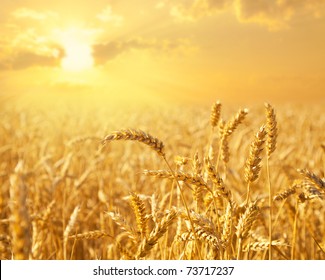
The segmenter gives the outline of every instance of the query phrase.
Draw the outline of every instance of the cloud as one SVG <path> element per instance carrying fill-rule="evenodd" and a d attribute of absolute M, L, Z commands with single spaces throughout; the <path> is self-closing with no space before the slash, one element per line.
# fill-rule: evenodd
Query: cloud
<path fill-rule="evenodd" d="M 290 27 L 290 21 L 296 18 L 304 16 L 313 17 L 322 17 L 321 11 L 325 9 L 325 0 L 311 0 L 307 1 L 303 0 L 281 0 L 277 1 L 257 0 L 253 1 L 245 0 L 240 0 L 235 2 L 236 15 L 240 21 L 245 22 L 253 22 L 258 23 L 262 25 L 266 25 L 270 30 L 276 30 Z"/>
<path fill-rule="evenodd" d="M 32 67 L 51 67 L 58 66 L 64 54 L 63 48 L 56 43 L 51 38 L 47 29 L 49 23 L 52 24 L 57 22 L 59 18 L 58 14 L 52 11 L 47 10 L 43 11 L 37 11 L 26 7 L 16 8 L 13 7 L 12 12 L 9 12 L 10 18 L 1 26 L 4 34 L 6 34 L 0 42 L 0 48 L 1 52 L 0 59 L 0 70 L 20 70 Z"/>
<path fill-rule="evenodd" d="M 45 20 L 51 18 L 57 18 L 58 16 L 55 12 L 49 11 L 40 12 L 27 8 L 23 7 L 13 11 L 12 16 L 17 19 L 30 19 L 40 21 Z"/>
<path fill-rule="evenodd" d="M 157 6 L 157 8 L 162 8 L 166 7 L 166 6 L 170 8 L 170 15 L 179 21 L 195 21 L 203 17 L 210 16 L 218 12 L 224 11 L 228 6 L 232 4 L 233 0 L 193 0 L 173 1 L 160 1 Z"/>
<path fill-rule="evenodd" d="M 105 64 L 106 62 L 115 58 L 123 53 L 125 53 L 131 50 L 153 50 L 160 51 L 164 53 L 174 51 L 185 53 L 185 52 L 194 50 L 196 48 L 188 40 L 184 39 L 180 39 L 176 41 L 162 40 L 152 39 L 134 38 L 129 40 L 123 41 L 111 41 L 107 43 L 100 43 L 93 46 L 93 54 L 96 64 Z"/>
<path fill-rule="evenodd" d="M 111 6 L 108 6 L 102 10 L 96 17 L 98 19 L 102 22 L 107 23 L 111 23 L 116 26 L 121 26 L 124 20 L 124 17 L 113 13 Z"/>
<path fill-rule="evenodd" d="M 171 16 L 182 22 L 198 20 L 204 17 L 215 15 L 216 13 L 226 11 L 233 12 L 239 22 L 250 22 L 265 26 L 272 30 L 277 30 L 290 27 L 291 22 L 295 19 L 302 19 L 305 17 L 318 18 L 324 16 L 325 6 L 325 0 L 279 0 L 275 1 L 267 0 L 201 0 L 176 1 L 167 0 L 163 1 L 159 1 L 156 7 L 160 9 L 168 8 Z"/>
<path fill-rule="evenodd" d="M 37 66 L 42 67 L 54 67 L 59 66 L 61 60 L 64 55 L 63 50 L 59 49 L 55 49 L 52 54 L 40 54 L 26 50 L 22 50 L 18 51 L 14 54 L 10 55 L 10 57 L 4 58 L 0 60 L 0 70 L 18 70 L 25 69 L 31 67 Z"/>
<path fill-rule="evenodd" d="M 38 31 L 34 28 L 25 28 L 24 32 L 20 32 L 20 27 L 12 26 L 10 35 L 0 39 L 0 70 L 19 70 L 35 66 L 48 67 L 57 66 L 64 55 L 63 47 L 44 34 Z"/>

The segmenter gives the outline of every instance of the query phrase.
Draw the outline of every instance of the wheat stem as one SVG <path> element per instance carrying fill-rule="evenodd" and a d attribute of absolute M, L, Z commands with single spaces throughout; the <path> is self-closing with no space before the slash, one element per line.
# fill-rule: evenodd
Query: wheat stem
<path fill-rule="evenodd" d="M 198 245 L 198 239 L 195 231 L 194 224 L 191 217 L 190 212 L 189 210 L 186 202 L 180 185 L 177 179 L 174 171 L 171 167 L 165 156 L 163 156 L 163 158 L 170 171 L 173 175 L 179 190 L 180 190 L 180 194 L 181 196 L 182 202 L 186 210 L 187 214 L 188 215 L 192 230 L 195 237 L 197 249 L 199 256 L 200 259 L 202 259 L 200 252 L 200 249 Z"/>
<path fill-rule="evenodd" d="M 292 244 L 291 251 L 291 260 L 295 260 L 296 248 L 297 230 L 297 223 L 299 211 L 299 200 L 297 199 L 295 207 L 295 214 L 293 228 Z"/>

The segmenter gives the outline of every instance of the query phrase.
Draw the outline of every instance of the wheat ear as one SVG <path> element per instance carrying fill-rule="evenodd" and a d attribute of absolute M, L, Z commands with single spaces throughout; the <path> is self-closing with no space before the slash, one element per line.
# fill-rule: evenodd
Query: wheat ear
<path fill-rule="evenodd" d="M 221 155 L 225 165 L 227 165 L 230 156 L 229 149 L 229 141 L 230 137 L 237 128 L 244 120 L 246 116 L 248 113 L 248 109 L 241 109 L 237 112 L 236 116 L 226 123 L 220 122 L 221 126 L 220 127 L 222 130 L 220 147 L 219 148 L 219 153 L 216 165 L 216 168 L 218 171 L 219 159 Z"/>
<path fill-rule="evenodd" d="M 276 147 L 277 137 L 277 126 L 276 115 L 274 109 L 270 104 L 266 103 L 265 102 L 266 116 L 266 129 L 267 133 L 266 144 L 266 171 L 268 180 L 269 200 L 269 260 L 273 259 L 272 258 L 272 225 L 273 207 L 272 196 L 273 196 L 272 192 L 271 179 L 270 174 L 269 161 L 271 154 L 275 151 Z"/>
<path fill-rule="evenodd" d="M 29 255 L 31 247 L 31 241 L 30 218 L 28 213 L 27 202 L 27 189 L 24 181 L 23 166 L 23 162 L 19 161 L 15 169 L 15 171 L 10 177 L 10 197 L 11 201 L 10 206 L 11 217 L 10 222 L 10 227 L 12 234 L 13 258 L 19 260 L 25 260 L 29 259 Z"/>
<path fill-rule="evenodd" d="M 208 159 L 205 159 L 205 164 L 208 174 L 209 177 L 217 189 L 217 193 L 223 197 L 228 201 L 231 201 L 232 195 L 231 196 L 231 191 L 226 187 L 222 179 L 217 173 L 215 166 L 211 163 L 210 159 L 206 158 Z"/>
<path fill-rule="evenodd" d="M 266 151 L 268 158 L 269 158 L 276 148 L 278 131 L 277 126 L 276 115 L 274 109 L 270 104 L 266 103 L 265 102 L 266 114 L 266 129 L 267 133 L 266 146 Z"/>
<path fill-rule="evenodd" d="M 213 136 L 215 129 L 219 122 L 221 114 L 221 103 L 218 101 L 216 101 L 212 106 L 211 108 L 210 121 L 211 128 L 208 146 L 209 147 L 208 152 L 209 155 L 212 159 L 213 155 Z"/>
<path fill-rule="evenodd" d="M 131 140 L 140 142 L 149 146 L 154 150 L 161 156 L 164 157 L 165 155 L 164 150 L 164 146 L 163 142 L 149 134 L 141 130 L 131 129 L 124 129 L 126 130 L 122 130 L 116 131 L 106 136 L 105 137 L 103 141 L 104 145 L 108 143 L 109 141 L 118 140 Z"/>
<path fill-rule="evenodd" d="M 263 251 L 268 249 L 270 244 L 269 245 L 269 241 L 259 241 L 257 242 L 251 243 L 244 247 L 243 251 L 245 252 L 250 251 Z M 271 244 L 271 246 L 289 246 L 289 245 L 279 240 L 273 240 Z"/>
<path fill-rule="evenodd" d="M 138 242 L 139 238 L 138 234 L 137 236 L 134 229 L 130 227 L 126 220 L 118 213 L 112 212 L 106 212 L 107 215 L 111 217 L 111 218 L 114 222 L 127 236 L 131 241 L 134 244 Z"/>
<path fill-rule="evenodd" d="M 194 185 L 198 187 L 203 188 L 211 192 L 210 188 L 204 180 L 201 175 L 194 175 L 182 171 L 178 171 L 174 172 L 174 175 L 171 171 L 163 170 L 144 170 L 143 173 L 144 174 L 148 176 L 151 176 L 159 178 L 163 178 L 174 179 L 178 181 L 182 181 L 187 184 Z"/>
<path fill-rule="evenodd" d="M 69 221 L 64 231 L 63 236 L 63 246 L 64 260 L 68 259 L 67 258 L 67 244 L 69 236 L 70 233 L 76 222 L 78 214 L 80 210 L 80 206 L 76 206 L 70 217 Z"/>
<path fill-rule="evenodd" d="M 259 209 L 257 205 L 256 204 L 257 201 L 253 202 L 251 202 L 246 208 L 245 212 L 240 217 L 236 228 L 237 228 L 236 232 L 238 245 L 237 246 L 237 259 L 241 259 L 242 253 L 242 248 L 243 240 L 248 237 L 250 232 L 257 217 L 259 213 Z"/>
<path fill-rule="evenodd" d="M 111 235 L 104 231 L 98 230 L 93 230 L 95 231 L 91 231 L 77 234 L 73 235 L 71 235 L 67 238 L 72 239 L 78 240 L 89 239 L 99 239 L 105 237 L 112 237 Z"/>
<path fill-rule="evenodd" d="M 145 204 L 144 203 L 136 193 L 131 193 L 130 200 L 131 206 L 134 212 L 136 217 L 136 221 L 138 229 L 141 235 L 141 238 L 145 238 L 147 235 L 147 221 Z"/>
<path fill-rule="evenodd" d="M 232 214 L 233 214 L 232 208 L 233 208 L 231 203 L 229 201 L 224 215 L 224 219 L 222 233 L 221 238 L 222 244 L 226 251 L 226 255 L 227 253 L 229 256 L 228 246 L 230 242 L 232 235 L 232 224 L 233 218 Z"/>
<path fill-rule="evenodd" d="M 245 178 L 247 185 L 247 193 L 246 204 L 247 204 L 250 198 L 250 184 L 256 180 L 258 179 L 261 168 L 260 164 L 262 159 L 261 156 L 263 149 L 263 145 L 265 141 L 266 131 L 264 126 L 263 125 L 255 136 L 255 138 L 250 147 L 250 153 L 248 158 L 246 162 L 245 171 Z"/>
<path fill-rule="evenodd" d="M 164 217 L 159 222 L 152 231 L 146 239 L 145 237 L 141 243 L 140 242 L 136 256 L 137 259 L 144 258 L 157 243 L 160 238 L 165 234 L 168 228 L 173 222 L 176 217 L 177 217 L 178 213 L 175 209 L 171 209 L 168 214 Z"/>
<path fill-rule="evenodd" d="M 212 106 L 211 108 L 210 123 L 212 128 L 216 127 L 220 119 L 221 111 L 221 105 L 220 101 L 216 101 Z"/>
<path fill-rule="evenodd" d="M 192 160 L 192 176 L 195 177 L 201 177 L 202 171 L 202 164 L 199 158 L 198 153 L 199 152 L 196 152 Z M 204 199 L 203 198 L 203 188 L 200 186 L 195 185 L 193 192 L 193 196 L 196 202 L 196 207 L 198 211 L 202 208 Z"/>
<path fill-rule="evenodd" d="M 243 122 L 245 118 L 248 113 L 248 109 L 240 109 L 234 118 L 233 118 L 226 124 L 224 132 L 224 135 L 229 136 L 233 133 L 236 128 Z"/>
<path fill-rule="evenodd" d="M 295 186 L 290 188 L 289 188 L 281 192 L 276 194 L 273 198 L 274 201 L 280 201 L 284 200 L 293 194 L 297 193 L 296 192 L 296 188 Z"/>
<path fill-rule="evenodd" d="M 322 191 L 325 192 L 325 181 L 312 172 L 306 169 L 298 169 L 298 172 L 304 176 L 305 178 L 311 182 L 318 188 Z"/>

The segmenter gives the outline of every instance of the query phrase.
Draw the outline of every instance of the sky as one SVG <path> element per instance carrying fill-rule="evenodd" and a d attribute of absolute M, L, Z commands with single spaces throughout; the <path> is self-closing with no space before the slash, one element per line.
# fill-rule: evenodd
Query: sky
<path fill-rule="evenodd" d="M 325 0 L 140 0 L 125 1 L 93 0 L 46 1 L 40 0 L 1 0 L 0 16 L 0 95 L 14 95 L 37 100 L 54 98 L 61 99 L 65 98 L 93 100 L 120 100 L 124 102 L 159 102 L 210 103 L 216 99 L 228 102 L 256 103 L 265 101 L 279 103 L 325 103 Z"/>

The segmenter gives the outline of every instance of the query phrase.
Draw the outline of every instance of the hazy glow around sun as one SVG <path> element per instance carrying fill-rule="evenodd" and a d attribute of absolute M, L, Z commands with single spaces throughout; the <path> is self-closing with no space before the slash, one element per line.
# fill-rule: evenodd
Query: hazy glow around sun
<path fill-rule="evenodd" d="M 92 68 L 94 64 L 94 60 L 92 54 L 91 45 L 88 37 L 84 34 L 83 30 L 75 29 L 70 29 L 60 33 L 60 41 L 65 51 L 65 56 L 61 62 L 61 66 L 63 70 L 76 72 L 86 70 Z"/>

